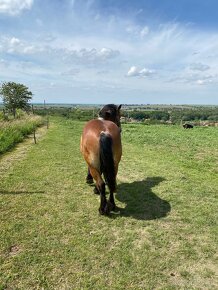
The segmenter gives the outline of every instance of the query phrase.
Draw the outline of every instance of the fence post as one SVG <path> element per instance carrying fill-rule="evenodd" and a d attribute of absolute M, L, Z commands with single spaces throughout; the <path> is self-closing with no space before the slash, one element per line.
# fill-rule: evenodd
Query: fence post
<path fill-rule="evenodd" d="M 47 114 L 47 120 L 46 125 L 47 123 L 47 129 L 49 129 L 49 116 Z"/>

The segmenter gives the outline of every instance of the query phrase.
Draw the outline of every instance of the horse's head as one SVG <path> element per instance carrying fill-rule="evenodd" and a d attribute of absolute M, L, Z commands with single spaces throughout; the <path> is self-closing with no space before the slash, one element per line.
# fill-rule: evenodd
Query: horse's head
<path fill-rule="evenodd" d="M 99 117 L 103 118 L 105 120 L 109 120 L 115 123 L 120 129 L 121 131 L 121 126 L 120 119 L 121 115 L 120 114 L 121 105 L 117 106 L 113 104 L 110 104 L 106 105 L 101 109 L 99 113 Z"/>

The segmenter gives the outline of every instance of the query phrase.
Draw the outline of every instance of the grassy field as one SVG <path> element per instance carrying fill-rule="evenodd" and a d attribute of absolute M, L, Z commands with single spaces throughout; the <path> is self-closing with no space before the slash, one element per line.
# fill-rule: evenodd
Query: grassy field
<path fill-rule="evenodd" d="M 218 289 L 217 248 L 218 229 L 217 224 L 218 152 L 218 128 L 210 127 L 201 127 L 190 130 L 185 130 L 178 126 L 149 126 L 137 124 L 124 125 L 122 134 L 123 146 L 123 155 L 119 170 L 116 200 L 119 211 L 108 217 L 98 215 L 99 197 L 93 194 L 93 187 L 85 184 L 86 167 L 79 151 L 80 136 L 84 123 L 54 118 L 49 130 L 36 145 L 25 142 L 12 152 L 6 154 L 0 160 L 1 175 L 0 180 L 0 289 L 155 289 Z"/>

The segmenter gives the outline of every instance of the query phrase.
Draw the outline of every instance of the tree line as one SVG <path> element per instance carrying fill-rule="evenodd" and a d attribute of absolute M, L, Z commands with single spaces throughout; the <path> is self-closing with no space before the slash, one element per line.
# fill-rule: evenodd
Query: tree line
<path fill-rule="evenodd" d="M 206 107 L 202 107 L 198 108 L 197 106 L 194 108 L 176 109 L 166 110 L 168 109 L 163 110 L 157 109 L 159 110 L 147 110 L 143 111 L 139 110 L 139 111 L 136 109 L 132 111 L 127 110 L 123 112 L 123 116 L 127 118 L 131 118 L 135 120 L 143 122 L 148 120 L 153 121 L 158 121 L 163 123 L 166 122 L 170 122 L 174 124 L 180 123 L 182 121 L 188 121 L 193 122 L 202 120 L 207 121 L 205 120 L 212 121 L 218 121 L 218 107 L 212 107 L 208 108 Z"/>
<path fill-rule="evenodd" d="M 153 124 L 156 123 L 165 123 L 180 124 L 182 120 L 182 122 L 193 122 L 202 120 L 214 121 L 218 121 L 218 107 L 204 108 L 197 109 L 197 107 L 194 109 L 188 109 L 186 108 L 181 110 L 173 109 L 173 107 L 170 111 L 166 110 L 146 110 L 136 109 L 132 110 L 124 109 L 122 112 L 123 121 L 126 122 L 133 120 L 140 122 L 145 122 Z M 84 121 L 88 121 L 94 118 L 98 118 L 98 113 L 100 109 L 96 107 L 91 109 L 89 107 L 85 108 L 79 107 L 71 107 L 49 106 L 45 108 L 42 106 L 36 106 L 34 110 L 37 114 L 42 115 L 48 115 L 61 116 L 70 119 Z"/>
<path fill-rule="evenodd" d="M 142 106 L 134 106 L 134 109 L 130 106 L 126 106 L 122 113 L 125 121 L 136 120 L 134 121 L 153 123 L 168 123 L 177 124 L 183 122 L 190 122 L 203 121 L 218 122 L 218 106 L 204 107 L 204 106 L 180 107 L 174 107 L 172 106 L 168 107 L 159 105 L 156 109 L 149 106 L 146 107 Z M 3 99 L 4 111 L 9 113 L 16 117 L 17 111 L 19 109 L 29 112 L 31 108 L 30 102 L 33 95 L 29 88 L 22 84 L 13 82 L 4 82 L 0 87 L 0 95 Z M 35 106 L 34 113 L 41 115 L 51 115 L 62 116 L 70 119 L 86 121 L 96 118 L 98 115 L 99 107 L 94 107 L 90 109 L 89 107 L 75 107 L 45 106 Z"/>

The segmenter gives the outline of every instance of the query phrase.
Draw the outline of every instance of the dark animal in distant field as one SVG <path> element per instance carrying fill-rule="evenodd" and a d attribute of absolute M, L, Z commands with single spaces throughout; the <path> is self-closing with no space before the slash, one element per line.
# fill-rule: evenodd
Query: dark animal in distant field
<path fill-rule="evenodd" d="M 187 124 L 183 124 L 183 128 L 188 129 L 189 128 L 193 128 L 194 126 L 190 124 L 186 123 Z"/>
<path fill-rule="evenodd" d="M 113 194 L 116 189 L 116 176 L 118 171 L 118 167 L 122 153 L 121 136 L 120 113 L 121 104 L 119 107 L 112 104 L 110 104 L 103 107 L 99 114 L 100 118 L 89 121 L 85 126 L 81 138 L 81 151 L 88 166 L 87 183 L 91 183 L 94 179 L 96 184 L 94 192 L 100 194 L 100 206 L 99 210 L 100 214 L 109 214 L 110 210 L 115 209 L 115 203 Z M 110 193 L 109 200 L 107 202 L 105 191 L 105 182 L 109 188 Z M 103 173 L 105 181 L 102 179 L 102 173 Z"/>

